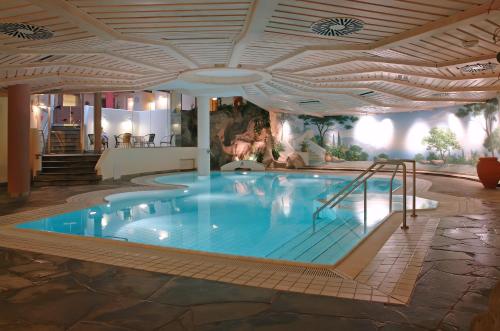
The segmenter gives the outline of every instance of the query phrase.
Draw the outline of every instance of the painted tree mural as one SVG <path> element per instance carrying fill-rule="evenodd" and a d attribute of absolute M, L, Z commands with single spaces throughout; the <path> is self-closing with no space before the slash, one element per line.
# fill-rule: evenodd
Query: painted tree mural
<path fill-rule="evenodd" d="M 462 118 L 470 116 L 472 117 L 483 116 L 483 129 L 485 130 L 486 136 L 483 145 L 486 149 L 494 157 L 495 150 L 498 149 L 495 145 L 497 141 L 493 134 L 495 130 L 494 126 L 497 120 L 497 115 L 499 110 L 498 105 L 498 100 L 495 98 L 487 101 L 483 103 L 479 103 L 469 104 L 459 108 L 456 114 L 458 117 Z"/>
<path fill-rule="evenodd" d="M 299 118 L 303 120 L 305 125 L 316 127 L 319 134 L 318 137 L 318 144 L 323 147 L 325 147 L 325 137 L 327 132 L 333 129 L 337 129 L 338 133 L 337 144 L 340 145 L 340 129 L 348 130 L 353 128 L 355 122 L 358 121 L 358 117 L 354 116 L 340 115 L 319 117 L 308 115 L 300 115 Z"/>
<path fill-rule="evenodd" d="M 443 129 L 435 127 L 430 130 L 428 137 L 427 135 L 423 140 L 423 144 L 427 145 L 427 150 L 432 151 L 436 151 L 442 160 L 446 162 L 452 150 L 457 150 L 461 148 L 461 147 L 454 132 L 449 129 Z"/>

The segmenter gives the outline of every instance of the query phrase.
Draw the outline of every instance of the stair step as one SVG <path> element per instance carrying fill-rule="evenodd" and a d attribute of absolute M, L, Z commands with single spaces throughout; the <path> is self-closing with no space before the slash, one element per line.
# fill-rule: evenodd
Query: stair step
<path fill-rule="evenodd" d="M 265 257 L 272 258 L 276 258 L 278 259 L 290 255 L 291 252 L 295 250 L 300 250 L 300 246 L 318 240 L 318 237 L 324 236 L 324 233 L 329 233 L 340 226 L 343 223 L 339 220 L 329 220 L 321 222 L 322 221 L 318 220 L 316 226 L 316 230 L 315 232 L 312 226 L 307 229 L 298 235 L 288 241 L 280 247 L 270 253 Z"/>
<path fill-rule="evenodd" d="M 97 162 L 100 158 L 100 154 L 87 154 L 75 153 L 73 154 L 45 154 L 42 156 L 42 160 L 45 161 L 57 161 L 74 162 L 89 161 L 93 161 Z"/>
<path fill-rule="evenodd" d="M 95 170 L 94 167 L 72 167 L 74 168 L 68 167 L 42 167 L 42 170 L 38 173 L 49 174 L 95 174 Z"/>
<path fill-rule="evenodd" d="M 343 247 L 338 245 L 341 240 L 346 236 L 353 235 L 353 240 L 359 241 L 359 237 L 353 234 L 361 227 L 362 229 L 364 224 L 360 224 L 356 219 L 350 219 L 341 227 L 331 232 L 326 235 L 320 240 L 313 245 L 311 245 L 305 250 L 301 254 L 294 258 L 294 260 L 306 262 L 314 261 L 331 248 L 336 245 L 336 247 Z"/>
<path fill-rule="evenodd" d="M 92 161 L 43 161 L 42 163 L 42 167 L 43 169 L 47 168 L 52 169 L 50 168 L 55 168 L 62 169 L 60 168 L 68 169 L 89 168 L 94 168 L 96 164 L 96 162 Z"/>
<path fill-rule="evenodd" d="M 67 186 L 88 185 L 93 185 L 98 184 L 100 180 L 54 180 L 52 181 L 36 181 L 33 183 L 33 187 L 37 187 L 56 186 Z"/>
<path fill-rule="evenodd" d="M 101 179 L 101 176 L 97 175 L 94 171 L 94 173 L 86 174 L 80 174 L 58 173 L 40 173 L 39 175 L 35 176 L 35 181 L 45 181 L 62 180 L 66 180 L 70 181 L 75 180 L 95 180 L 97 181 Z"/>

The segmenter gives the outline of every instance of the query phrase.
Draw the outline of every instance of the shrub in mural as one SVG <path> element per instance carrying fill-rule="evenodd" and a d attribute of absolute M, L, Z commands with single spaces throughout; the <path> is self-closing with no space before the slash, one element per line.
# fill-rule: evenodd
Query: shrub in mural
<path fill-rule="evenodd" d="M 483 145 L 488 152 L 493 156 L 495 155 L 495 151 L 499 150 L 500 140 L 498 129 L 495 129 L 494 126 L 497 121 L 497 115 L 499 110 L 498 105 L 498 100 L 495 98 L 487 101 L 483 103 L 479 103 L 469 104 L 462 107 L 457 110 L 456 115 L 462 118 L 471 116 L 474 117 L 479 117 L 479 116 L 483 118 L 483 128 L 486 134 L 486 136 Z"/>
<path fill-rule="evenodd" d="M 315 127 L 318 133 L 315 137 L 316 143 L 322 147 L 325 147 L 325 135 L 331 130 L 336 129 L 338 134 L 337 141 L 337 145 L 341 145 L 340 130 L 349 130 L 353 128 L 354 124 L 358 119 L 358 117 L 352 116 L 340 115 L 319 117 L 308 115 L 300 115 L 299 118 L 303 120 L 306 126 L 311 126 Z"/>
<path fill-rule="evenodd" d="M 427 150 L 434 151 L 439 155 L 440 159 L 446 163 L 450 155 L 451 151 L 460 149 L 461 147 L 454 132 L 449 129 L 444 129 L 435 127 L 430 130 L 428 137 L 427 135 L 423 140 L 423 144 L 427 145 Z"/>

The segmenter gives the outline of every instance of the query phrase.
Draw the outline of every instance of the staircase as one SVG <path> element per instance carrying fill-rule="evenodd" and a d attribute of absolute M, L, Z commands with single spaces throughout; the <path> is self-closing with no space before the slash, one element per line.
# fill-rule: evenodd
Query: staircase
<path fill-rule="evenodd" d="M 85 185 L 96 184 L 101 180 L 101 176 L 97 175 L 94 167 L 99 159 L 100 155 L 96 154 L 46 154 L 42 156 L 42 170 L 35 176 L 33 186 L 35 187 L 52 186 Z"/>
<path fill-rule="evenodd" d="M 50 153 L 59 154 L 76 154 L 81 153 L 80 140 L 80 126 L 53 126 L 50 133 L 51 137 L 51 148 Z"/>
<path fill-rule="evenodd" d="M 312 165 L 320 165 L 325 163 L 325 158 L 326 150 L 314 142 L 310 140 L 305 140 L 306 143 L 308 147 L 309 155 L 309 164 Z"/>

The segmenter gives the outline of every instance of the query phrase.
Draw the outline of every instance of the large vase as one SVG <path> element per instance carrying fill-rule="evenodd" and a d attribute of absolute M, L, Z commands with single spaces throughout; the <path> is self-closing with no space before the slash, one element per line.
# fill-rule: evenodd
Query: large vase
<path fill-rule="evenodd" d="M 496 157 L 484 157 L 479 159 L 477 166 L 477 170 L 478 176 L 481 182 L 485 188 L 490 189 L 495 189 L 500 179 L 500 164 Z"/>

